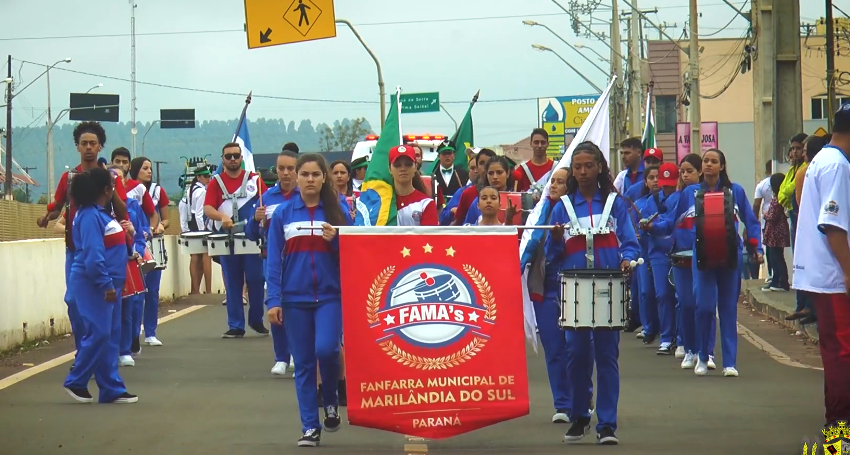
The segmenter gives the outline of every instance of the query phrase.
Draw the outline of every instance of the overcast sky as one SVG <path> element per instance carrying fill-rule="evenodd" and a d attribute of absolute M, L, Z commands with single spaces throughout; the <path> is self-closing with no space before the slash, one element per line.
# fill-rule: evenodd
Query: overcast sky
<path fill-rule="evenodd" d="M 336 18 L 350 20 L 381 61 L 388 94 L 400 85 L 405 92 L 440 91 L 441 100 L 458 122 L 474 92 L 481 88 L 480 102 L 474 109 L 476 144 L 512 143 L 524 137 L 537 122 L 537 97 L 591 94 L 595 91 L 553 54 L 532 50 L 532 43 L 551 47 L 603 88 L 608 78 L 543 28 L 522 25 L 523 18 L 546 24 L 570 42 L 586 44 L 607 57 L 609 51 L 601 41 L 575 36 L 568 16 L 550 0 L 335 0 Z M 338 27 L 337 38 L 249 50 L 242 30 L 245 17 L 243 0 L 137 0 L 136 17 L 137 49 L 137 121 L 158 120 L 160 108 L 195 108 L 198 120 L 235 118 L 239 115 L 247 92 L 255 92 L 248 118 L 277 117 L 292 120 L 311 119 L 314 125 L 347 117 L 365 116 L 376 129 L 380 123 L 376 67 L 349 29 Z M 19 89 L 43 72 L 44 67 L 21 63 L 26 61 L 49 65 L 68 56 L 74 61 L 60 64 L 51 74 L 53 116 L 68 106 L 68 94 L 104 84 L 97 92 L 121 95 L 121 121 L 130 121 L 130 19 L 131 6 L 126 0 L 0 0 L 0 16 L 6 19 L 0 31 L 0 55 L 12 54 L 14 77 L 20 81 Z M 727 29 L 712 37 L 740 37 L 748 24 L 721 0 L 700 0 L 700 34 L 713 34 L 732 20 Z M 14 100 L 13 126 L 44 124 L 47 101 L 46 79 L 41 78 Z M 666 32 L 678 38 L 688 17 L 687 0 L 640 0 L 641 10 L 658 9 L 648 16 L 657 23 L 677 24 Z M 452 134 L 454 127 L 447 114 L 404 115 L 405 133 Z M 823 15 L 823 2 L 810 1 L 819 5 L 802 10 L 803 22 L 813 22 Z M 610 0 L 603 0 L 594 16 L 610 20 Z M 261 97 L 265 95 L 313 99 L 322 101 L 296 101 Z M 850 0 L 836 0 L 836 5 L 850 12 Z M 212 94 L 187 89 L 233 92 L 239 95 Z M 596 31 L 607 31 L 607 26 L 597 20 Z M 146 83 L 170 85 L 184 89 L 157 87 Z M 742 0 L 732 0 L 748 11 Z M 623 0 L 619 0 L 620 9 L 628 8 Z M 570 0 L 559 0 L 567 8 Z M 57 69 L 91 73 L 86 75 Z M 292 0 L 267 0 L 286 3 Z"/>

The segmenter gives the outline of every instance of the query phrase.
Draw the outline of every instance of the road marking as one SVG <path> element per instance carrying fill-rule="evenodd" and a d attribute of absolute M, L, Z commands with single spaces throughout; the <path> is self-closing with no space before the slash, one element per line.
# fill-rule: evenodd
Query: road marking
<path fill-rule="evenodd" d="M 823 368 L 805 364 L 793 360 L 774 346 L 738 322 L 737 327 L 738 333 L 757 348 L 768 354 L 773 359 L 782 364 L 793 367 L 823 371 Z"/>
<path fill-rule="evenodd" d="M 404 452 L 409 453 L 407 454 L 414 453 L 428 453 L 428 448 L 427 444 L 404 444 Z"/>
<path fill-rule="evenodd" d="M 28 369 L 0 380 L 0 391 L 38 374 L 73 360 L 77 351 L 72 352 L 44 362 Z M 206 307 L 209 305 L 194 305 L 185 309 L 158 319 L 158 324 L 164 323 Z"/>

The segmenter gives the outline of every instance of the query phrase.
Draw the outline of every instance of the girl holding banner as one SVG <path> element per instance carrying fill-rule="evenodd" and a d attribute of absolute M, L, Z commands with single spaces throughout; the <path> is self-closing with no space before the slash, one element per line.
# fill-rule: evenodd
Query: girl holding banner
<path fill-rule="evenodd" d="M 334 432 L 339 429 L 341 422 L 338 409 L 337 382 L 340 376 L 340 362 L 339 358 L 342 323 L 340 275 L 338 241 L 334 227 L 353 224 L 347 211 L 342 205 L 330 179 L 326 163 L 321 155 L 312 153 L 300 156 L 296 163 L 296 171 L 299 193 L 286 203 L 274 210 L 268 230 L 268 255 L 266 272 L 268 317 L 272 324 L 284 325 L 295 366 L 296 393 L 299 405 L 303 434 L 298 442 L 299 446 L 315 447 L 319 445 L 322 431 Z M 322 398 L 325 413 L 324 424 L 320 424 L 317 404 L 317 362 L 323 379 Z"/>
<path fill-rule="evenodd" d="M 550 220 L 555 226 L 545 244 L 546 257 L 558 271 L 590 268 L 628 271 L 631 261 L 638 259 L 640 249 L 627 209 L 627 203 L 614 189 L 607 161 L 598 146 L 588 141 L 578 145 L 572 154 L 566 194 L 555 206 Z M 596 411 L 598 419 L 596 430 L 598 444 L 616 445 L 617 413 L 620 384 L 618 364 L 620 332 L 612 330 L 576 331 L 566 331 L 567 357 L 567 371 L 574 403 L 589 403 L 592 382 L 591 369 L 594 361 L 597 367 L 597 396 Z M 574 423 L 564 436 L 567 441 L 578 441 L 586 435 L 590 427 L 590 409 L 575 410 L 571 419 Z M 564 225 L 571 222 L 568 213 L 585 213 L 589 215 L 575 220 L 579 226 L 575 227 L 594 237 L 594 257 L 586 257 L 586 236 L 566 237 Z M 607 234 L 592 234 L 589 228 L 606 225 L 613 223 L 614 232 Z M 607 211 L 613 219 L 602 220 L 601 215 Z M 571 205 L 569 212 L 566 203 Z M 610 204 L 609 210 L 603 209 Z"/>

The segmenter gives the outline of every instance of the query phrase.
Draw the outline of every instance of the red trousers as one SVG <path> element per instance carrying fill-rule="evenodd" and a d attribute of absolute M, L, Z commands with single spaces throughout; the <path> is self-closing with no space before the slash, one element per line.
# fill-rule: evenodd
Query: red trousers
<path fill-rule="evenodd" d="M 839 420 L 850 421 L 850 298 L 845 294 L 810 294 L 813 298 L 818 321 L 819 344 L 824 370 L 825 415 L 827 425 L 833 425 Z"/>

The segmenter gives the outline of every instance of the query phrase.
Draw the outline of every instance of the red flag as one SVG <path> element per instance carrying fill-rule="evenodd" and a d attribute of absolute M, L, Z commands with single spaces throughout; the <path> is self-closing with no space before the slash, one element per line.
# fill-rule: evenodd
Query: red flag
<path fill-rule="evenodd" d="M 432 439 L 448 438 L 528 414 L 529 404 L 518 253 L 515 230 L 478 228 L 473 235 L 465 228 L 423 228 L 415 230 L 396 227 L 345 227 L 340 229 L 344 344 L 348 353 L 356 353 L 357 361 L 348 363 L 346 370 L 348 389 L 348 417 L 351 424 Z"/>

